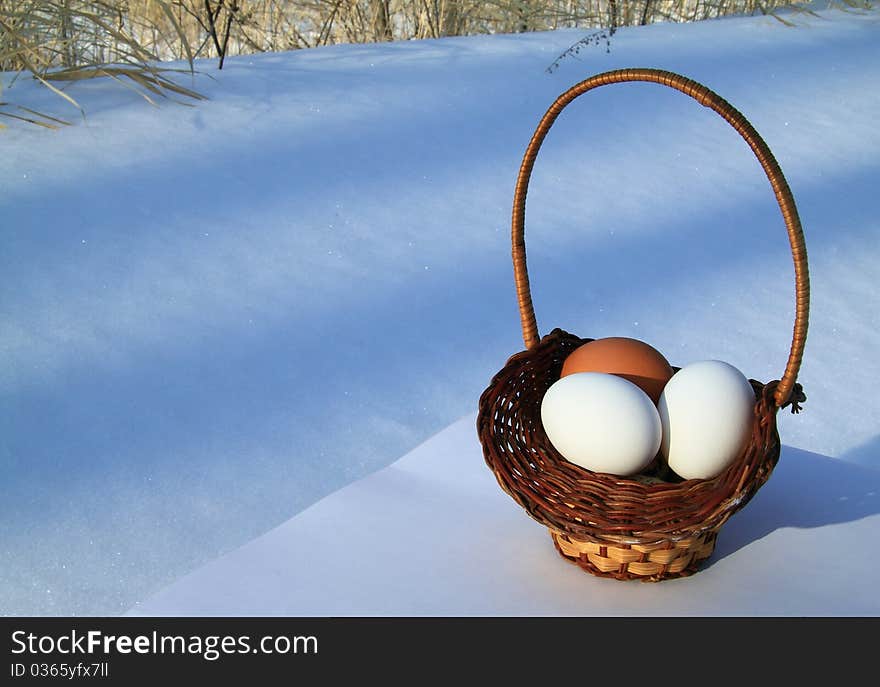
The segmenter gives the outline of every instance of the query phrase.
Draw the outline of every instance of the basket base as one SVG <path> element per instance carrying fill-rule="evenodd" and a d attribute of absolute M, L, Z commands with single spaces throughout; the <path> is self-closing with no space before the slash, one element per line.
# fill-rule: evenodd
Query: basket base
<path fill-rule="evenodd" d="M 609 544 L 575 539 L 565 534 L 550 529 L 555 547 L 562 557 L 594 575 L 622 580 L 637 580 L 654 582 L 688 576 L 698 571 L 702 563 L 713 554 L 718 530 L 709 531 L 677 541 L 668 540 L 649 544 Z"/>

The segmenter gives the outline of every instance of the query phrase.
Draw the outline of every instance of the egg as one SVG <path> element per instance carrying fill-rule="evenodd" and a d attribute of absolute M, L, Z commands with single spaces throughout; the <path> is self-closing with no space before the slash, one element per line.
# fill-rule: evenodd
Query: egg
<path fill-rule="evenodd" d="M 553 446 L 566 460 L 588 470 L 625 476 L 637 473 L 646 467 L 657 455 L 661 440 L 661 424 L 657 409 L 652 401 L 638 386 L 620 376 L 595 372 L 572 373 L 554 382 L 543 396 L 541 407 L 541 419 L 547 436 Z"/>
<path fill-rule="evenodd" d="M 585 343 L 568 355 L 563 364 L 561 377 L 580 372 L 598 372 L 614 374 L 622 377 L 635 384 L 645 392 L 656 404 L 665 385 L 673 374 L 673 370 L 666 358 L 658 351 L 648 344 L 639 340 L 625 337 L 608 337 Z"/>
<path fill-rule="evenodd" d="M 755 394 L 747 378 L 736 368 L 724 361 L 706 360 L 690 364 L 680 369 L 664 387 L 658 405 L 662 428 L 661 454 L 675 473 L 685 479 L 707 479 L 717 476 L 741 454 L 750 436 L 754 418 Z"/>

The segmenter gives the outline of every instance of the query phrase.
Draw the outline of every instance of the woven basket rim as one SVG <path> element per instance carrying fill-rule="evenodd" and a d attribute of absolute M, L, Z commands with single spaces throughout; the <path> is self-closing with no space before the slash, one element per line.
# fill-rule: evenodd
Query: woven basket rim
<path fill-rule="evenodd" d="M 566 353 L 593 339 L 577 337 L 557 327 L 535 346 L 512 355 L 481 395 L 477 423 L 485 460 L 501 487 L 540 524 L 574 538 L 617 544 L 647 544 L 689 538 L 700 532 L 719 528 L 732 514 L 744 506 L 769 476 L 779 457 L 779 440 L 776 424 L 775 381 L 764 384 L 750 379 L 756 396 L 752 437 L 740 456 L 718 476 L 704 480 L 696 479 L 650 484 L 628 477 L 590 471 L 567 461 L 555 450 L 544 432 L 539 410 L 544 391 L 557 379 Z"/>

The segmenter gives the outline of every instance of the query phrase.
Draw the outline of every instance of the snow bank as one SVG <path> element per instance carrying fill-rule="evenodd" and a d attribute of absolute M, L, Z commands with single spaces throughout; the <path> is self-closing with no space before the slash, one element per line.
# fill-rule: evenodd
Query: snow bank
<path fill-rule="evenodd" d="M 672 69 L 704 83 L 744 111 L 772 148 L 789 179 L 804 223 L 813 282 L 812 319 L 801 378 L 808 396 L 804 414 L 780 418 L 787 446 L 877 465 L 878 199 L 880 68 L 877 15 L 831 12 L 789 28 L 766 16 L 625 29 L 615 35 L 610 53 L 593 49 L 548 75 L 544 69 L 582 34 L 576 31 L 358 46 L 230 59 L 221 73 L 203 63 L 193 85 L 211 98 L 195 107 L 151 107 L 124 89 L 98 81 L 74 86 L 88 118 L 56 133 L 16 126 L 2 133 L 0 224 L 0 409 L 0 612 L 7 614 L 116 614 L 190 570 L 276 526 L 332 491 L 378 470 L 473 409 L 490 377 L 521 344 L 509 259 L 509 208 L 519 159 L 539 117 L 561 91 L 592 73 L 630 65 Z M 634 335 L 661 349 L 675 365 L 710 356 L 725 359 L 756 379 L 778 378 L 785 363 L 793 314 L 793 275 L 782 219 L 756 161 L 727 124 L 681 95 L 648 84 L 601 89 L 569 108 L 549 137 L 532 177 L 526 238 L 539 328 L 562 327 L 583 336 Z M 70 117 L 61 101 L 20 80 L 4 95 L 30 107 Z"/>

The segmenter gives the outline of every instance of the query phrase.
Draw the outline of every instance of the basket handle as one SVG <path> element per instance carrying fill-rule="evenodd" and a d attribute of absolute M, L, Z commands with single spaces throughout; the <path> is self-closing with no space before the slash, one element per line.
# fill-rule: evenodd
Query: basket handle
<path fill-rule="evenodd" d="M 537 154 L 549 130 L 562 110 L 577 97 L 597 87 L 615 83 L 638 81 L 657 83 L 680 91 L 722 116 L 746 141 L 765 171 L 776 197 L 786 225 L 794 261 L 796 306 L 795 318 L 790 353 L 784 373 L 775 391 L 776 404 L 781 407 L 787 403 L 793 391 L 803 354 L 808 324 L 809 296 L 809 280 L 805 242 L 793 196 L 778 164 L 768 146 L 745 117 L 726 101 L 703 85 L 675 73 L 655 69 L 637 68 L 610 71 L 598 74 L 577 84 L 558 97 L 542 118 L 526 150 L 516 182 L 512 218 L 512 249 L 515 281 L 524 341 L 527 349 L 537 346 L 539 339 L 527 272 L 524 233 L 525 204 L 529 181 Z"/>

